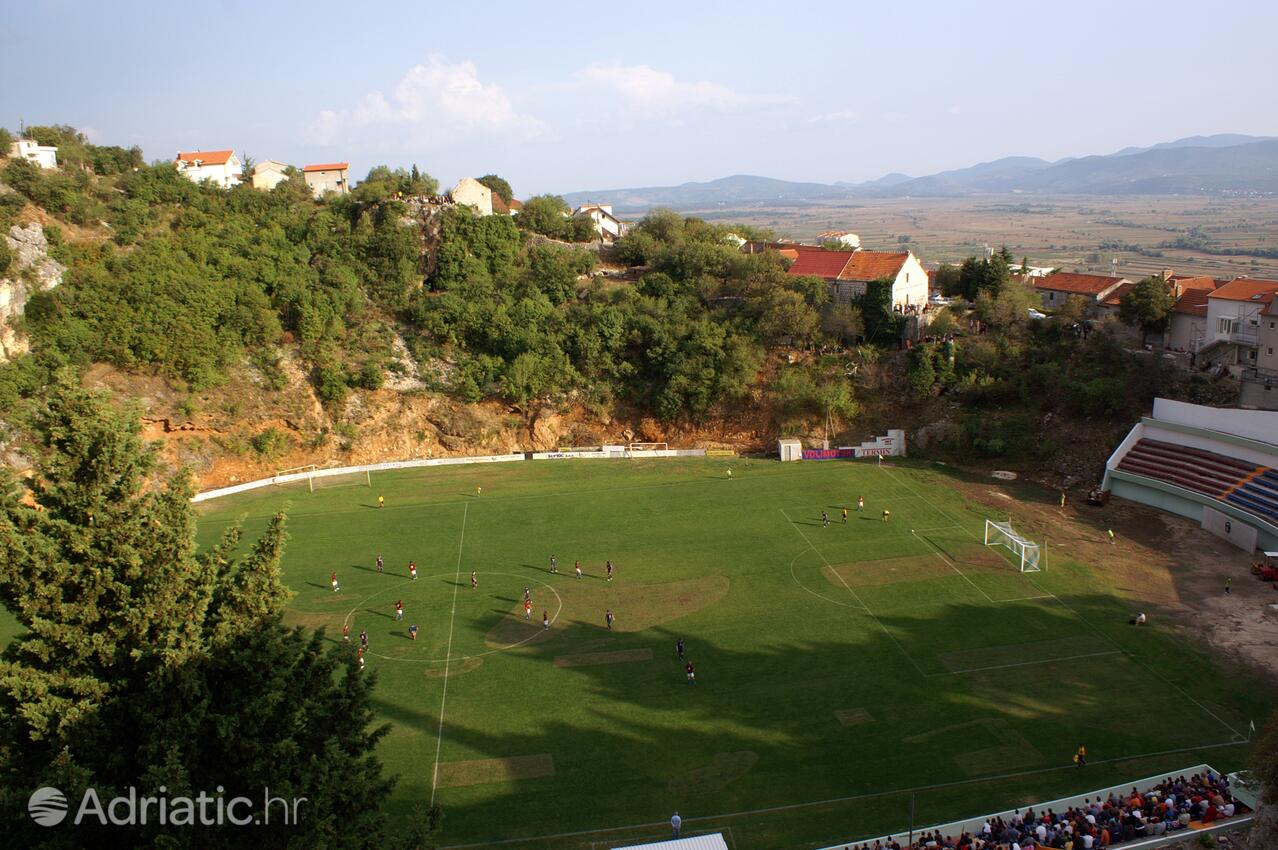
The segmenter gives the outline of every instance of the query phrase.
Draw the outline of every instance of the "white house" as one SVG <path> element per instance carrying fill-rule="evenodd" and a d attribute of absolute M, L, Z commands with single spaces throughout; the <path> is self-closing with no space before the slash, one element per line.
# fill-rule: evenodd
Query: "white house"
<path fill-rule="evenodd" d="M 243 166 L 232 150 L 211 151 L 178 152 L 175 162 L 178 171 L 194 182 L 199 183 L 207 180 L 222 188 L 231 188 L 241 183 Z"/>
<path fill-rule="evenodd" d="M 40 145 L 37 141 L 27 138 L 19 138 L 10 144 L 9 157 L 25 159 L 44 169 L 57 169 L 57 147 Z"/>
<path fill-rule="evenodd" d="M 845 304 L 865 294 L 868 283 L 885 278 L 892 280 L 892 306 L 900 310 L 927 305 L 929 285 L 927 272 L 912 252 L 832 251 L 794 244 L 785 246 L 782 253 L 798 255 L 787 273 L 794 275 L 815 275 L 825 279 L 833 301 Z"/>
<path fill-rule="evenodd" d="M 264 190 L 272 189 L 287 178 L 286 170 L 289 166 L 285 163 L 273 160 L 266 160 L 254 166 L 252 174 L 252 184 L 254 188 Z"/>
<path fill-rule="evenodd" d="M 345 162 L 304 165 L 303 172 L 305 181 L 317 199 L 330 192 L 341 195 L 349 193 L 349 164 Z"/>
<path fill-rule="evenodd" d="M 1256 364 L 1260 374 L 1271 378 L 1278 375 L 1278 295 L 1269 300 L 1267 307 L 1260 313 L 1260 325 L 1258 335 L 1258 354 Z"/>
<path fill-rule="evenodd" d="M 1261 318 L 1261 314 L 1278 294 L 1278 281 L 1240 278 L 1223 285 L 1207 295 L 1206 339 L 1199 351 L 1199 356 L 1211 362 L 1231 366 L 1255 367 L 1257 363 Z"/>
<path fill-rule="evenodd" d="M 452 189 L 449 193 L 454 203 L 468 205 L 476 209 L 481 216 L 493 215 L 492 193 L 490 189 L 471 177 L 461 179 Z"/>
<path fill-rule="evenodd" d="M 861 240 L 857 234 L 847 231 L 827 231 L 817 234 L 817 239 L 824 242 L 829 241 L 838 243 L 849 249 L 855 250 L 861 248 Z"/>
<path fill-rule="evenodd" d="M 591 218 L 596 231 L 602 239 L 610 241 L 619 238 L 622 232 L 622 222 L 613 215 L 611 204 L 585 204 L 580 206 L 574 211 L 574 215 L 585 215 Z"/>

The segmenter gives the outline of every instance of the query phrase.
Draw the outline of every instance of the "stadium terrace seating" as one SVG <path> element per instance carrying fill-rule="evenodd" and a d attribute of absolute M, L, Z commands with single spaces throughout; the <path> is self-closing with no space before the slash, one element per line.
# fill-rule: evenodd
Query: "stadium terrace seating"
<path fill-rule="evenodd" d="M 1278 522 L 1278 470 L 1209 451 L 1152 439 L 1139 439 L 1119 462 L 1117 469 L 1152 478 L 1206 495 L 1270 522 Z"/>
<path fill-rule="evenodd" d="M 1061 811 L 1038 809 L 1017 810 L 1008 816 L 988 816 L 979 830 L 952 835 L 943 834 L 940 829 L 925 831 L 917 841 L 906 845 L 889 838 L 845 846 L 843 850 L 1002 850 L 1018 846 L 1024 850 L 1102 850 L 1128 843 L 1134 848 L 1164 845 L 1167 835 L 1184 830 L 1201 833 L 1224 820 L 1252 812 L 1243 802 L 1234 798 L 1228 778 L 1209 770 L 1204 774 L 1167 779 L 1144 792 L 1114 793 L 1087 799 L 1080 805 L 1071 805 Z"/>

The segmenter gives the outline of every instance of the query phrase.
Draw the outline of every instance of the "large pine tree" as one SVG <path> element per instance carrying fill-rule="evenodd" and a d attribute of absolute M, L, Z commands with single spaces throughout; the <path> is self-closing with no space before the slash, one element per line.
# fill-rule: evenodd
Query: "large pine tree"
<path fill-rule="evenodd" d="M 262 537 L 241 556 L 238 525 L 206 552 L 197 552 L 191 482 L 187 474 L 159 475 L 154 450 L 142 443 L 138 415 L 63 378 L 50 391 L 47 406 L 34 425 L 38 455 L 34 472 L 26 482 L 0 472 L 0 599 L 25 628 L 0 660 L 0 830 L 25 847 L 240 847 L 385 847 L 387 838 L 381 805 L 391 787 L 372 751 L 386 729 L 372 727 L 371 677 L 359 671 L 352 656 L 323 637 L 283 626 L 281 612 L 289 594 L 278 573 L 286 538 L 284 513 L 274 516 Z M 297 806 L 298 823 L 285 825 L 277 808 L 269 826 L 176 827 L 142 826 L 36 826 L 26 811 L 29 794 L 44 785 L 65 791 L 72 814 L 89 786 L 105 801 L 136 787 L 138 795 L 194 796 L 202 791 L 249 797 L 259 815 L 267 788 L 275 798 L 307 798 Z"/>

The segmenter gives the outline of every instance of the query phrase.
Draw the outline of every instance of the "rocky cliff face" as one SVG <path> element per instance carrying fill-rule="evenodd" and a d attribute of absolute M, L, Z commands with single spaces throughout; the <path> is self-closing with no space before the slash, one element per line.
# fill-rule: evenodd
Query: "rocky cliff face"
<path fill-rule="evenodd" d="M 14 258 L 0 281 L 0 362 L 5 362 L 27 351 L 27 342 L 14 329 L 12 320 L 22 315 L 28 300 L 34 293 L 56 287 L 61 283 L 65 267 L 48 256 L 48 241 L 40 224 L 34 222 L 24 227 L 15 223 L 4 238 Z"/>

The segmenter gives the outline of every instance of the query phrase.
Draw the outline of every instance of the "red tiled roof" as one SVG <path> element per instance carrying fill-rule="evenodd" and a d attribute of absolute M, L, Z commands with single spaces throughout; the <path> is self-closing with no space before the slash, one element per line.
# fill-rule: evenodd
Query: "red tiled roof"
<path fill-rule="evenodd" d="M 1171 279 L 1178 288 L 1183 292 L 1192 289 L 1211 291 L 1221 285 L 1212 278 L 1208 276 L 1173 276 Z"/>
<path fill-rule="evenodd" d="M 1127 282 L 1119 285 L 1114 291 L 1100 301 L 1103 306 L 1115 307 L 1119 306 L 1122 297 L 1126 295 L 1136 284 Z"/>
<path fill-rule="evenodd" d="M 336 163 L 314 164 L 304 166 L 302 170 L 306 172 L 339 171 L 349 169 L 349 163 L 343 162 Z"/>
<path fill-rule="evenodd" d="M 851 251 L 802 250 L 799 245 L 788 245 L 784 248 L 794 252 L 796 260 L 787 271 L 793 275 L 814 275 L 833 280 L 839 278 L 842 271 L 854 255 Z"/>
<path fill-rule="evenodd" d="M 1240 278 L 1229 282 L 1209 294 L 1209 298 L 1219 298 L 1224 300 L 1239 301 L 1267 300 L 1263 296 L 1271 296 L 1278 291 L 1278 281 L 1244 278 Z"/>
<path fill-rule="evenodd" d="M 198 160 L 204 165 L 224 165 L 234 154 L 234 150 L 222 150 L 218 151 L 202 151 L 180 152 L 175 160 L 191 164 Z"/>
<path fill-rule="evenodd" d="M 508 205 L 509 209 L 513 211 L 517 212 L 522 209 L 524 205 L 520 200 L 512 198 Z"/>
<path fill-rule="evenodd" d="M 782 248 L 777 251 L 782 255 L 793 261 L 797 261 L 799 257 L 799 251 L 792 248 Z"/>
<path fill-rule="evenodd" d="M 500 214 L 509 214 L 510 208 L 502 198 L 500 195 L 494 192 L 491 197 L 491 203 L 493 211 Z"/>
<path fill-rule="evenodd" d="M 1038 289 L 1043 289 L 1083 295 L 1090 295 L 1094 297 L 1114 285 L 1125 282 L 1125 278 L 1079 273 L 1059 272 L 1048 276 L 1034 279 L 1034 286 Z"/>
<path fill-rule="evenodd" d="M 1206 317 L 1208 304 L 1207 298 L 1211 290 L 1194 288 L 1184 290 L 1182 294 L 1173 307 L 1174 312 Z"/>
<path fill-rule="evenodd" d="M 909 253 L 886 253 L 867 251 L 859 251 L 852 255 L 846 266 L 838 275 L 838 280 L 863 281 L 871 281 L 883 278 L 895 278 L 909 257 Z"/>

